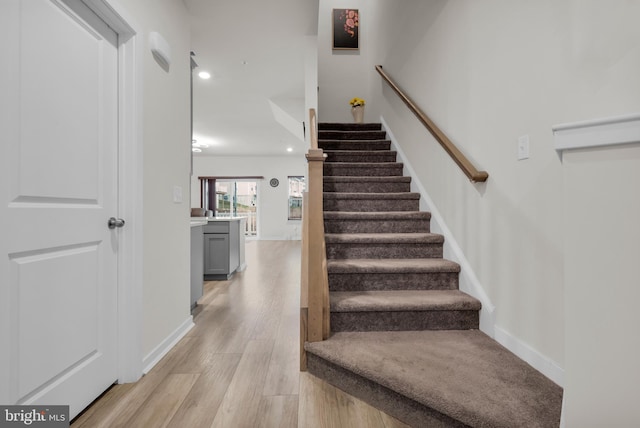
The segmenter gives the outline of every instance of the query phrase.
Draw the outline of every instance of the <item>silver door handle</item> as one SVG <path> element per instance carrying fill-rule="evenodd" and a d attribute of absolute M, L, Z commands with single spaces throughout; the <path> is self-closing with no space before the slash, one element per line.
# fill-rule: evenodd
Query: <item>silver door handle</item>
<path fill-rule="evenodd" d="M 111 217 L 108 221 L 108 225 L 109 229 L 121 228 L 122 227 L 125 225 L 125 221 L 122 219 L 116 219 L 115 217 Z"/>

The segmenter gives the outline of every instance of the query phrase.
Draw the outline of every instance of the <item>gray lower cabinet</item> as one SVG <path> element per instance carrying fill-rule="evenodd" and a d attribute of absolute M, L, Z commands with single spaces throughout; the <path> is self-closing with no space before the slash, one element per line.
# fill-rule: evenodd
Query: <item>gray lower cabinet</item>
<path fill-rule="evenodd" d="M 229 279 L 239 266 L 240 259 L 239 226 L 239 221 L 235 220 L 229 221 L 219 221 L 211 222 L 203 227 L 204 231 L 204 280 L 222 280 Z"/>
<path fill-rule="evenodd" d="M 191 306 L 192 310 L 196 305 L 198 300 L 203 294 L 203 244 L 203 226 L 192 226 L 191 230 Z"/>

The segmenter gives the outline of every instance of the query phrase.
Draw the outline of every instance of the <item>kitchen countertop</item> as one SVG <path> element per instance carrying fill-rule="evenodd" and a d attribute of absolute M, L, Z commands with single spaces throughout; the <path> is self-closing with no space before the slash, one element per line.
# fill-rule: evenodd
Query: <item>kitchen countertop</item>
<path fill-rule="evenodd" d="M 202 226 L 208 224 L 208 220 L 207 222 L 206 218 L 196 218 L 192 217 L 190 222 L 190 226 L 193 227 Z"/>
<path fill-rule="evenodd" d="M 244 217 L 191 217 L 190 224 L 191 227 L 194 227 L 206 225 L 211 222 L 220 222 L 239 221 L 246 218 Z"/>
<path fill-rule="evenodd" d="M 204 222 L 200 224 L 206 224 L 209 222 L 213 222 L 234 221 L 238 221 L 245 218 L 246 217 L 238 217 L 191 217 L 191 220 L 192 226 L 194 222 Z"/>

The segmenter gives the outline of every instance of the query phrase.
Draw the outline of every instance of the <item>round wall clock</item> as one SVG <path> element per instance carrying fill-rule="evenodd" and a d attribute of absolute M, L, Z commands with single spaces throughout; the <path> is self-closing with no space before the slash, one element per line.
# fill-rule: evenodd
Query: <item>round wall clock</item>
<path fill-rule="evenodd" d="M 272 178 L 269 183 L 270 183 L 271 187 L 275 187 L 274 188 L 278 186 L 279 184 L 279 180 L 276 178 Z"/>

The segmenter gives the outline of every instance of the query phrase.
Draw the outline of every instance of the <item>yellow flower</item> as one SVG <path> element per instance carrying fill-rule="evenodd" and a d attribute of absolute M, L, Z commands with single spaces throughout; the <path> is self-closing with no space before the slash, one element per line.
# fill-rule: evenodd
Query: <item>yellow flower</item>
<path fill-rule="evenodd" d="M 360 98 L 354 97 L 349 102 L 349 103 L 352 107 L 363 106 L 365 105 L 365 100 Z"/>

